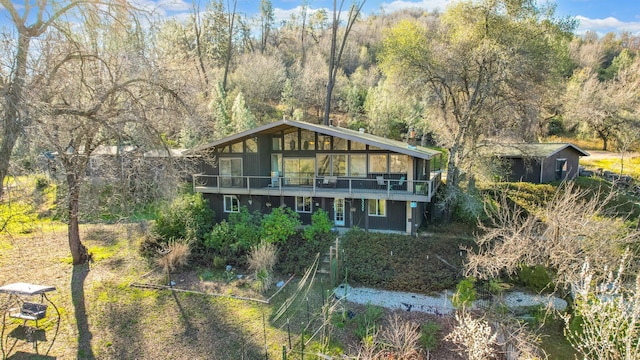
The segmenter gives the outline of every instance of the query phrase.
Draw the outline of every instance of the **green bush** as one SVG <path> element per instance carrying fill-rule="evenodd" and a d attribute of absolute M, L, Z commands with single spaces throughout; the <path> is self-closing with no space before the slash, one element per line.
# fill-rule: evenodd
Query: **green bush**
<path fill-rule="evenodd" d="M 318 253 L 323 254 L 326 252 L 330 245 L 332 237 L 330 233 L 322 234 L 316 238 L 316 241 L 307 241 L 300 231 L 289 237 L 289 239 L 286 244 L 279 244 L 279 260 L 275 268 L 279 272 L 285 274 L 303 274 L 312 263 Z"/>
<path fill-rule="evenodd" d="M 471 307 L 477 296 L 477 292 L 475 288 L 475 278 L 471 277 L 466 279 L 461 280 L 456 286 L 456 291 L 452 297 L 451 300 L 454 307 L 458 308 Z"/>
<path fill-rule="evenodd" d="M 311 225 L 307 226 L 304 231 L 304 238 L 308 241 L 314 241 L 318 235 L 322 234 L 326 234 L 330 232 L 333 226 L 333 222 L 329 218 L 328 213 L 322 209 L 319 209 L 313 213 L 311 217 Z"/>
<path fill-rule="evenodd" d="M 378 322 L 384 314 L 384 309 L 381 307 L 368 304 L 367 303 L 365 313 L 360 315 L 356 315 L 354 320 L 356 324 L 355 335 L 361 340 L 373 335 L 377 332 L 378 328 Z"/>
<path fill-rule="evenodd" d="M 165 242 L 174 239 L 185 239 L 189 241 L 195 241 L 197 251 L 212 228 L 213 224 L 214 213 L 209 207 L 207 202 L 199 192 L 195 194 L 184 194 L 177 198 L 168 206 L 163 208 L 158 215 L 153 231 Z"/>
<path fill-rule="evenodd" d="M 245 206 L 242 206 L 239 212 L 230 214 L 228 222 L 235 240 L 231 245 L 234 250 L 245 253 L 260 242 L 260 228 L 262 219 L 262 215 L 257 211 L 251 214 Z"/>
<path fill-rule="evenodd" d="M 453 288 L 457 282 L 462 268 L 463 259 L 459 254 L 460 245 L 470 246 L 471 242 L 465 238 L 455 239 L 446 238 L 446 241 L 436 236 L 425 238 L 417 238 L 404 235 L 397 235 L 367 232 L 358 229 L 347 232 L 342 239 L 342 246 L 344 250 L 343 260 L 347 271 L 349 282 L 356 282 L 363 285 L 391 290 L 427 293 Z"/>
<path fill-rule="evenodd" d="M 295 234 L 297 227 L 301 225 L 298 214 L 289 208 L 274 208 L 270 214 L 263 216 L 261 224 L 261 230 L 262 240 L 263 240 L 269 243 L 286 243 L 289 237 Z"/>
<path fill-rule="evenodd" d="M 440 337 L 441 330 L 442 328 L 440 324 L 434 321 L 428 321 L 422 325 L 421 332 L 420 343 L 423 347 L 429 351 L 434 350 L 438 346 Z"/>
<path fill-rule="evenodd" d="M 519 283 L 529 289 L 535 292 L 541 292 L 545 290 L 549 290 L 551 285 L 552 280 L 550 275 L 546 268 L 541 265 L 537 265 L 534 267 L 525 266 L 523 265 L 520 269 L 518 276 Z"/>

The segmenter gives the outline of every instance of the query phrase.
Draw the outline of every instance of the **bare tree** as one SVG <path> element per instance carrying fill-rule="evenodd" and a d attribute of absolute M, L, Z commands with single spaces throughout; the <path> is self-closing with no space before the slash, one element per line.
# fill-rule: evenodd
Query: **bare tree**
<path fill-rule="evenodd" d="M 31 121 L 28 108 L 29 101 L 26 97 L 25 91 L 29 81 L 28 62 L 32 52 L 31 48 L 32 40 L 40 37 L 64 16 L 75 10 L 80 10 L 88 12 L 96 12 L 98 8 L 97 3 L 82 1 L 59 2 L 51 0 L 38 1 L 34 3 L 26 1 L 21 7 L 9 0 L 0 0 L 0 4 L 9 14 L 9 21 L 18 35 L 10 54 L 11 71 L 4 74 L 0 73 L 0 108 L 2 108 L 2 133 L 0 145 L 0 196 L 2 196 L 4 179 L 7 175 L 10 161 L 15 144 L 23 130 Z"/>
<path fill-rule="evenodd" d="M 554 197 L 545 205 L 536 211 L 527 213 L 516 205 L 511 205 L 505 195 L 495 209 L 487 210 L 490 219 L 487 224 L 480 224 L 480 231 L 475 240 L 478 250 L 474 251 L 468 248 L 468 261 L 466 265 L 466 274 L 481 278 L 494 278 L 504 274 L 515 274 L 522 265 L 532 266 L 542 265 L 553 270 L 556 274 L 555 283 L 559 289 L 569 290 L 572 284 L 577 283 L 585 257 L 589 257 L 594 265 L 594 272 L 602 277 L 606 272 L 606 268 L 617 261 L 621 248 L 640 239 L 640 230 L 630 229 L 624 224 L 624 219 L 615 218 L 612 209 L 613 192 L 606 196 L 599 194 L 595 195 L 586 190 L 576 190 L 572 184 L 566 184 L 558 189 Z"/>
<path fill-rule="evenodd" d="M 80 240 L 79 221 L 81 187 L 84 182 L 90 158 L 99 147 L 106 145 L 141 144 L 143 138 L 160 139 L 159 133 L 152 127 L 152 119 L 170 115 L 166 105 L 179 105 L 163 98 L 159 93 L 175 100 L 178 96 L 160 82 L 161 77 L 144 58 L 136 43 L 131 41 L 128 31 L 120 31 L 120 23 L 126 23 L 128 19 L 124 18 L 104 25 L 90 24 L 94 28 L 87 28 L 73 36 L 63 30 L 50 44 L 53 51 L 47 52 L 47 62 L 50 67 L 45 84 L 39 93 L 38 101 L 33 107 L 38 111 L 34 116 L 41 146 L 56 151 L 58 159 L 64 168 L 67 193 L 68 238 L 74 265 L 84 263 L 88 258 L 87 250 Z"/>
<path fill-rule="evenodd" d="M 350 32 L 354 24 L 358 18 L 366 0 L 359 2 L 354 2 L 350 8 L 343 31 L 340 43 L 338 43 L 338 33 L 340 28 L 341 16 L 344 3 L 344 0 L 340 0 L 339 8 L 337 5 L 337 0 L 333 0 L 333 19 L 331 33 L 331 44 L 328 65 L 329 65 L 326 92 L 326 96 L 324 110 L 324 124 L 329 126 L 329 118 L 331 107 L 331 100 L 333 89 L 335 85 L 336 78 L 340 68 L 340 61 Z"/>

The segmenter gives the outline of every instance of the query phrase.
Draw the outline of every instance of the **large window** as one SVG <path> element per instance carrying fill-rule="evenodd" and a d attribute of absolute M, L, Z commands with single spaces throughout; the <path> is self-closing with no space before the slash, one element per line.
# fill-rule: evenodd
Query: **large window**
<path fill-rule="evenodd" d="M 353 154 L 349 156 L 350 158 L 349 176 L 354 177 L 366 177 L 366 154 Z"/>
<path fill-rule="evenodd" d="M 407 173 L 408 165 L 408 157 L 405 155 L 395 154 L 391 154 L 390 157 L 390 172 L 393 173 Z"/>
<path fill-rule="evenodd" d="M 319 154 L 316 156 L 317 162 L 317 176 L 347 176 L 347 155 L 343 154 Z"/>
<path fill-rule="evenodd" d="M 296 212 L 303 213 L 311 213 L 312 211 L 312 198 L 310 197 L 298 197 L 297 195 L 296 200 Z"/>
<path fill-rule="evenodd" d="M 220 168 L 220 177 L 221 185 L 226 187 L 235 186 L 242 186 L 242 177 L 243 173 L 242 168 L 242 158 L 221 158 L 219 162 Z"/>
<path fill-rule="evenodd" d="M 231 212 L 239 212 L 239 201 L 237 197 L 232 195 L 225 195 L 224 198 L 224 212 L 230 213 Z"/>
<path fill-rule="evenodd" d="M 332 176 L 346 176 L 347 174 L 347 161 L 346 163 L 347 156 L 345 155 L 333 155 L 331 156 L 332 160 Z"/>
<path fill-rule="evenodd" d="M 315 158 L 284 158 L 284 170 L 285 184 L 300 185 L 310 185 L 312 184 L 315 171 Z"/>
<path fill-rule="evenodd" d="M 387 154 L 369 154 L 369 173 L 388 173 L 387 158 Z"/>
<path fill-rule="evenodd" d="M 371 216 L 385 217 L 386 215 L 386 200 L 382 199 L 372 199 L 368 201 L 368 215 Z"/>

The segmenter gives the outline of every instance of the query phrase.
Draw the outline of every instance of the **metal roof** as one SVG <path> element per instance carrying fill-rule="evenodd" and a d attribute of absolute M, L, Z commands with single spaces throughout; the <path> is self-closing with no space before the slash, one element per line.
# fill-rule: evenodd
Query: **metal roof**
<path fill-rule="evenodd" d="M 512 158 L 547 158 L 567 148 L 571 148 L 578 153 L 579 156 L 590 156 L 587 152 L 570 143 L 520 143 L 516 144 L 496 144 L 488 145 L 488 152 L 496 156 Z"/>
<path fill-rule="evenodd" d="M 294 127 L 313 131 L 322 134 L 359 142 L 387 150 L 423 159 L 429 159 L 442 153 L 439 151 L 420 146 L 414 146 L 398 141 L 386 138 L 363 132 L 351 130 L 346 128 L 322 125 L 283 119 L 275 122 L 251 129 L 195 148 L 191 151 L 196 152 L 225 145 L 249 138 L 261 133 L 266 134 L 273 133 L 288 128 Z"/>

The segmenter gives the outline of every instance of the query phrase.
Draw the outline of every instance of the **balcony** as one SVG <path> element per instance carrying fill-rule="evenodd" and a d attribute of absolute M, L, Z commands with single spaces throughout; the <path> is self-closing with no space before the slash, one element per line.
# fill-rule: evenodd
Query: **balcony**
<path fill-rule="evenodd" d="M 405 201 L 430 202 L 435 194 L 441 180 L 441 172 L 432 172 L 430 181 L 418 180 L 390 179 L 379 176 L 373 179 L 367 178 L 348 178 L 329 176 L 277 177 L 255 176 L 225 176 L 197 174 L 193 176 L 194 191 L 204 193 L 239 195 L 297 196 L 344 198 L 381 199 Z"/>

